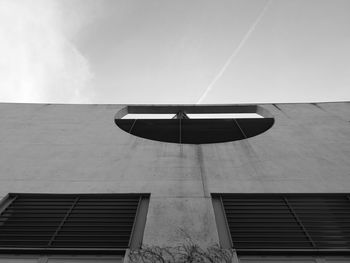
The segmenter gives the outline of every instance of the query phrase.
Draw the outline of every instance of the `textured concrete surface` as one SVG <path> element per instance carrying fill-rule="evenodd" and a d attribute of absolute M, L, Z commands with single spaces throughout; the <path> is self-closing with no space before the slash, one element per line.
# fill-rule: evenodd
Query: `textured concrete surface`
<path fill-rule="evenodd" d="M 350 103 L 288 104 L 260 105 L 276 118 L 274 126 L 265 133 L 247 140 L 226 143 L 202 145 L 183 145 L 158 142 L 135 137 L 119 129 L 114 122 L 114 116 L 124 105 L 61 105 L 39 104 L 10 104 L 2 103 L 0 107 L 0 196 L 5 196 L 8 192 L 40 193 L 152 193 L 144 237 L 144 243 L 150 244 L 173 245 L 183 238 L 186 233 L 203 245 L 218 242 L 214 216 L 209 193 L 290 192 L 350 192 Z"/>

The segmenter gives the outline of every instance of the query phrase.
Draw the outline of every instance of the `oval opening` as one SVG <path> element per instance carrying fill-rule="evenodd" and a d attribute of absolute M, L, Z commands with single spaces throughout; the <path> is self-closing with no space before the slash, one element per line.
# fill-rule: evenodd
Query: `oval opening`
<path fill-rule="evenodd" d="M 259 106 L 253 105 L 248 105 L 244 106 L 128 106 L 116 114 L 115 123 L 121 129 L 135 136 L 147 139 L 164 142 L 187 144 L 197 144 L 220 143 L 241 140 L 256 136 L 266 131 L 272 127 L 274 123 L 274 118 L 264 109 Z"/>

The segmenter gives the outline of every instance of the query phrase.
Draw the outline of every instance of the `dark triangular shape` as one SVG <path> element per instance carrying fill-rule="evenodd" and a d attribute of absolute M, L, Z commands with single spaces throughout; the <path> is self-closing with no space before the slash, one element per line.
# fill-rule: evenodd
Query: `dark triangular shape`
<path fill-rule="evenodd" d="M 189 118 L 185 112 L 181 110 L 182 111 L 180 111 L 177 113 L 176 114 L 172 119 L 189 119 Z"/>

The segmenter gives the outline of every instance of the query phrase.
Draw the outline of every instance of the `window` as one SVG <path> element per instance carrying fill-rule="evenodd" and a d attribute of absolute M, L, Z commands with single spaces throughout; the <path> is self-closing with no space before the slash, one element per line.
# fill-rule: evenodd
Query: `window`
<path fill-rule="evenodd" d="M 347 262 L 348 263 L 350 262 L 350 258 L 348 257 L 342 256 L 334 257 L 312 256 L 274 256 L 243 256 L 239 258 L 239 263 L 343 263 Z"/>
<path fill-rule="evenodd" d="M 72 255 L 68 256 L 56 255 L 45 256 L 39 255 L 30 255 L 26 256 L 22 255 L 0 255 L 0 263 L 122 263 L 124 259 L 120 256 L 84 256 Z"/>
<path fill-rule="evenodd" d="M 121 110 L 116 114 L 115 121 L 116 125 L 121 129 L 133 135 L 140 137 L 157 141 L 185 144 L 195 144 L 218 143 L 227 142 L 246 139 L 260 134 L 271 128 L 274 123 L 274 118 L 259 106 L 245 106 L 147 106 L 129 106 Z M 237 117 L 238 114 L 244 114 L 245 119 Z M 136 118 L 142 116 L 144 114 L 144 118 Z M 123 117 L 128 116 L 128 118 Z"/>
<path fill-rule="evenodd" d="M 350 197 L 346 194 L 213 194 L 213 203 L 221 244 L 225 247 L 232 247 L 236 250 L 238 255 L 247 255 L 280 254 L 285 255 L 310 253 L 311 254 L 325 254 L 329 255 L 350 254 Z M 256 262 L 247 260 L 242 262 Z"/>
<path fill-rule="evenodd" d="M 46 254 L 55 254 L 98 255 L 101 262 L 111 262 L 108 258 L 101 259 L 100 255 L 124 255 L 127 248 L 138 248 L 141 244 L 148 204 L 149 195 L 143 194 L 10 194 L 2 203 L 0 214 L 0 252 L 5 253 L 12 253 L 31 254 L 35 253 Z M 62 257 L 48 258 L 48 262 L 91 262 L 77 258 L 63 261 Z M 32 262 L 33 258 L 27 261 Z"/>

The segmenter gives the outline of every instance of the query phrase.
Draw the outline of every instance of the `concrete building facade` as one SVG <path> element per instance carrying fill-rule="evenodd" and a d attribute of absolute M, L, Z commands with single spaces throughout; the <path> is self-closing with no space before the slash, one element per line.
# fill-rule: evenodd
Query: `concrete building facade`
<path fill-rule="evenodd" d="M 350 102 L 336 103 L 298 104 L 262 104 L 257 107 L 274 120 L 273 126 L 259 135 L 246 139 L 220 143 L 198 144 L 169 143 L 141 138 L 128 133 L 119 128 L 115 123 L 116 116 L 125 114 L 126 105 L 76 105 L 42 104 L 18 104 L 0 103 L 0 195 L 3 199 L 10 193 L 101 194 L 105 193 L 114 194 L 146 193 L 150 195 L 143 236 L 143 244 L 165 246 L 174 246 L 188 234 L 199 246 L 205 247 L 220 242 L 212 200 L 212 193 L 322 193 L 350 193 Z M 344 252 L 340 257 L 332 258 L 337 255 L 316 255 L 295 254 L 294 259 L 288 255 L 279 255 L 261 258 L 257 256 L 242 255 L 241 262 L 350 262 L 350 258 Z M 1 262 L 38 262 L 16 258 Z M 93 262 L 91 261 L 74 261 L 54 259 L 47 262 Z M 189 107 L 179 105 L 175 107 Z"/>

